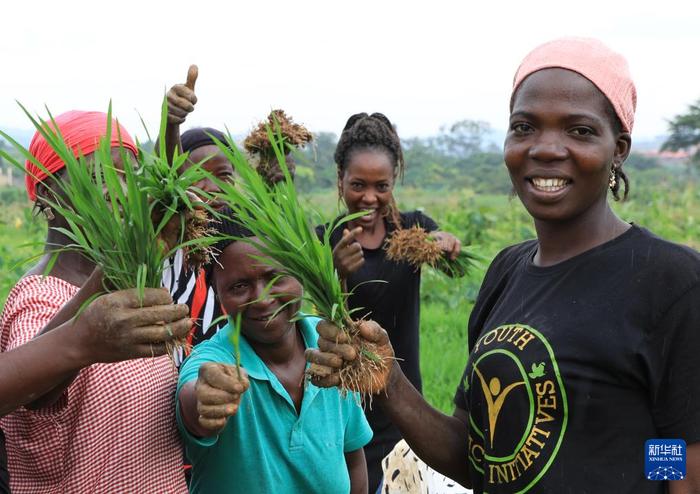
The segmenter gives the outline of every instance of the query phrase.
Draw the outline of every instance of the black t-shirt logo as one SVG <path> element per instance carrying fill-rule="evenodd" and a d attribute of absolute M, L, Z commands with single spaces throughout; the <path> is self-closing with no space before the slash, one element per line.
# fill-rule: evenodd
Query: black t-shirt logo
<path fill-rule="evenodd" d="M 532 488 L 546 472 L 556 456 L 565 432 L 568 412 L 566 395 L 553 350 L 542 334 L 533 328 L 520 324 L 512 324 L 499 327 L 483 334 L 473 348 L 464 383 L 469 413 L 469 459 L 474 470 L 483 477 L 483 487 L 485 491 L 525 492 Z"/>

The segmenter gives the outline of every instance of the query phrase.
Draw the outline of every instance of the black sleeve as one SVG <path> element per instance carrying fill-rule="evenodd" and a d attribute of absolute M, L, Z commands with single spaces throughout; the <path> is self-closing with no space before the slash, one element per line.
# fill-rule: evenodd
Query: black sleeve
<path fill-rule="evenodd" d="M 337 224 L 342 218 L 342 216 L 339 216 L 331 223 L 322 224 L 315 227 L 316 233 L 320 241 L 323 242 L 324 236 L 329 228 L 333 225 L 336 225 L 336 227 L 329 235 L 329 239 L 331 247 L 333 247 L 341 240 L 343 233 L 344 228 L 348 228 L 344 225 L 337 228 Z"/>
<path fill-rule="evenodd" d="M 657 364 L 657 369 L 652 368 L 652 386 L 651 393 L 653 418 L 661 438 L 682 438 L 689 444 L 700 442 L 700 282 L 696 282 L 692 287 L 673 303 L 663 316 L 652 332 L 647 347 L 650 354 L 650 361 Z"/>
<path fill-rule="evenodd" d="M 439 227 L 438 224 L 430 217 L 426 215 L 420 211 L 415 211 L 411 219 L 409 220 L 411 224 L 405 226 L 409 226 L 407 227 L 418 225 L 428 232 L 438 231 Z"/>
<path fill-rule="evenodd" d="M 317 236 L 319 240 L 323 241 L 324 235 L 327 228 L 327 224 L 323 224 L 315 227 L 315 231 Z"/>

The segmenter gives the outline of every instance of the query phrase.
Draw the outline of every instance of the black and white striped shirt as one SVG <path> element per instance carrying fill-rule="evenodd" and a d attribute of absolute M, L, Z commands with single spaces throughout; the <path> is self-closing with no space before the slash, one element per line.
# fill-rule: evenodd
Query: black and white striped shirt
<path fill-rule="evenodd" d="M 210 338 L 227 323 L 222 317 L 223 312 L 211 284 L 210 276 L 205 269 L 198 272 L 188 269 L 184 263 L 184 255 L 182 250 L 178 250 L 175 255 L 167 261 L 163 274 L 163 286 L 168 289 L 175 304 L 187 304 L 190 309 L 190 315 L 196 322 L 188 338 L 188 342 L 192 347 Z M 179 348 L 174 356 L 175 364 L 179 367 L 186 356 L 184 350 Z M 198 277 L 200 285 L 197 289 Z"/>

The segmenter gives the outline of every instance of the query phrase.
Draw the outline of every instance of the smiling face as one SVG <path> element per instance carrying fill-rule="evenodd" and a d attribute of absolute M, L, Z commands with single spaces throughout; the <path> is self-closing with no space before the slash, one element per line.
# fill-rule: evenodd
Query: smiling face
<path fill-rule="evenodd" d="M 391 201 L 395 179 L 395 168 L 389 153 L 379 150 L 364 150 L 353 152 L 342 175 L 339 177 L 341 193 L 349 213 L 367 210 L 372 212 L 353 221 L 356 226 L 361 226 L 366 229 L 370 229 L 382 219 L 382 215 Z"/>
<path fill-rule="evenodd" d="M 216 145 L 204 145 L 191 151 L 188 159 L 182 167 L 180 172 L 183 172 L 195 163 L 201 163 L 202 168 L 216 178 L 222 181 L 233 181 L 233 167 L 231 163 L 219 149 Z M 193 185 L 196 187 L 208 193 L 212 194 L 221 192 L 220 188 L 210 178 L 206 178 Z M 216 209 L 220 209 L 226 205 L 222 201 L 217 201 L 211 204 Z"/>
<path fill-rule="evenodd" d="M 514 188 L 527 210 L 535 220 L 552 221 L 567 221 L 596 211 L 606 203 L 609 178 L 612 164 L 620 166 L 628 155 L 631 141 L 629 134 L 620 132 L 615 127 L 608 100 L 589 80 L 574 72 L 563 69 L 546 69 L 531 74 L 518 88 L 513 101 L 509 128 L 504 147 L 504 157 Z"/>
<path fill-rule="evenodd" d="M 281 277 L 274 282 L 266 295 L 261 299 L 267 286 L 280 274 L 278 270 L 251 257 L 262 255 L 258 249 L 243 241 L 237 241 L 228 245 L 223 251 L 214 267 L 214 285 L 219 299 L 227 314 L 235 320 L 239 312 L 241 313 L 241 332 L 254 344 L 273 345 L 281 342 L 296 331 L 294 322 L 289 322 L 299 310 L 299 303 L 289 304 L 270 320 L 272 315 L 282 306 L 302 294 L 302 287 L 298 281 L 288 276 Z"/>

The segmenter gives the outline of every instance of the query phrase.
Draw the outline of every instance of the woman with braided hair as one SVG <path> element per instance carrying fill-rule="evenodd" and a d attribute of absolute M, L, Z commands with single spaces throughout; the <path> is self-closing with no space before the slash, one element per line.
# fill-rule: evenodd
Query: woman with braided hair
<path fill-rule="evenodd" d="M 331 235 L 335 264 L 351 295 L 348 302 L 351 309 L 362 308 L 356 316 L 372 318 L 387 330 L 400 365 L 411 383 L 420 391 L 419 345 L 420 270 L 407 263 L 388 260 L 384 245 L 387 238 L 398 229 L 419 226 L 432 234 L 444 252 L 454 258 L 460 251 L 460 241 L 451 234 L 438 231 L 438 226 L 431 218 L 419 211 L 401 212 L 397 207 L 392 193 L 397 179 L 402 177 L 405 165 L 400 140 L 392 124 L 386 116 L 380 113 L 359 113 L 350 117 L 340 137 L 335 153 L 338 175 L 338 193 L 350 213 L 369 211 L 366 215 L 349 222 L 344 231 L 336 230 Z M 381 460 L 401 438 L 400 432 L 381 411 L 375 408 L 366 412 L 375 437 L 365 448 L 368 470 L 370 492 L 374 492 L 382 479 Z M 319 226 L 317 230 L 320 236 L 325 230 L 325 226 Z M 387 283 L 366 283 L 374 280 L 381 280 Z"/>

